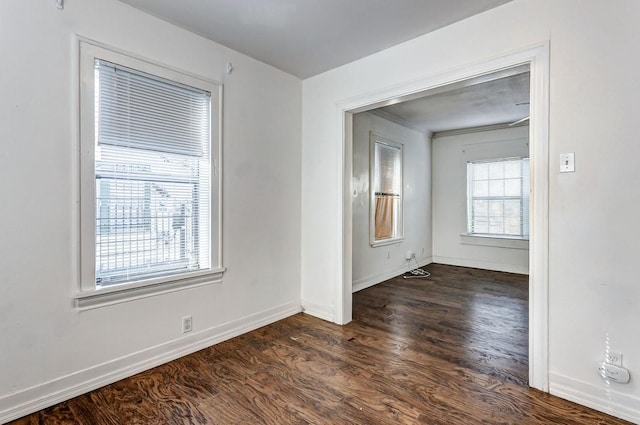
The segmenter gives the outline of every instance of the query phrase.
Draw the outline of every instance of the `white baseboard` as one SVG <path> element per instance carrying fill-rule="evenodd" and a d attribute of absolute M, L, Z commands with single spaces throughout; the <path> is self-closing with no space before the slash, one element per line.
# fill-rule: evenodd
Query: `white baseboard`
<path fill-rule="evenodd" d="M 529 274 L 529 270 L 527 266 L 522 266 L 507 264 L 489 262 L 473 260 L 447 257 L 435 256 L 433 258 L 434 263 L 457 266 L 468 267 L 489 270 L 513 273 L 522 274 Z"/>
<path fill-rule="evenodd" d="M 304 313 L 329 322 L 334 322 L 334 309 L 330 307 L 330 308 L 316 304 L 302 300 L 302 310 Z"/>
<path fill-rule="evenodd" d="M 608 384 L 603 380 L 601 385 L 597 386 L 554 373 L 550 373 L 549 378 L 550 382 L 549 387 L 551 394 L 559 397 L 634 423 L 640 425 L 640 399 L 616 391 L 621 384 L 612 383 Z"/>
<path fill-rule="evenodd" d="M 352 281 L 352 292 L 354 293 L 370 287 L 407 272 L 407 266 L 403 264 L 403 266 L 381 275 L 370 276 Z M 433 262 L 431 257 L 427 257 L 419 260 L 417 267 L 422 267 L 432 263 Z M 411 268 L 415 268 L 415 261 Z"/>
<path fill-rule="evenodd" d="M 295 301 L 238 319 L 153 347 L 49 381 L 0 398 L 0 423 L 5 423 L 125 378 L 203 349 L 295 314 L 301 312 L 300 301 Z"/>

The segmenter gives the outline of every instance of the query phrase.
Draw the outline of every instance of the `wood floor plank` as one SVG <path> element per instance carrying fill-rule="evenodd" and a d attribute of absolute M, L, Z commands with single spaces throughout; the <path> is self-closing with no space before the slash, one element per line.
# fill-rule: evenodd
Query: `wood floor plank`
<path fill-rule="evenodd" d="M 528 373 L 528 277 L 520 275 L 433 264 L 426 267 L 433 275 L 427 279 L 392 279 L 353 295 L 353 323 L 341 327 L 302 313 L 20 419 L 10 425 L 109 424 L 438 424 L 454 425 L 507 424 L 622 425 L 626 422 L 530 388 L 526 385 Z"/>

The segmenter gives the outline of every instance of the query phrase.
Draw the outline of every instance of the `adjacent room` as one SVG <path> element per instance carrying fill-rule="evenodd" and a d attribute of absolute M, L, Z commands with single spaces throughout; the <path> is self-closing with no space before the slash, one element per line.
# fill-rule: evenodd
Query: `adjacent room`
<path fill-rule="evenodd" d="M 377 308 L 390 332 L 411 333 L 426 346 L 425 351 L 440 353 L 445 359 L 455 352 L 459 363 L 479 365 L 491 370 L 490 374 L 525 386 L 528 381 L 528 349 L 529 207 L 530 191 L 529 164 L 530 72 L 525 65 L 440 87 L 408 100 L 353 115 L 352 230 L 353 292 L 362 292 L 354 296 L 355 321 L 366 318 Z M 417 310 L 412 313 L 422 321 L 421 327 L 400 320 L 407 305 Z M 382 282 L 382 287 L 363 291 Z M 493 271 L 485 274 L 480 269 Z"/>
<path fill-rule="evenodd" d="M 356 291 L 431 262 L 525 274 L 529 274 L 529 131 L 530 75 L 526 65 L 451 84 L 429 91 L 414 99 L 354 114 L 353 119 L 352 213 L 353 217 L 353 290 Z"/>
<path fill-rule="evenodd" d="M 637 135 L 640 2 L 636 0 L 184 0 L 16 0 L 4 2 L 0 17 L 0 117 L 0 181 L 2 185 L 0 259 L 0 423 L 299 423 L 541 423 L 640 423 L 640 339 L 636 338 L 640 295 L 636 269 L 639 199 L 632 191 L 640 182 Z"/>

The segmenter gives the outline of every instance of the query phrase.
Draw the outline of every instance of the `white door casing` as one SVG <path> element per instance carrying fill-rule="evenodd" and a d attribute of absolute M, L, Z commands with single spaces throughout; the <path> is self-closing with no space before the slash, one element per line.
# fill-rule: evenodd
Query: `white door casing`
<path fill-rule="evenodd" d="M 340 324 L 346 324 L 352 320 L 352 223 L 351 184 L 353 152 L 352 133 L 352 114 L 423 96 L 425 92 L 502 70 L 528 64 L 530 69 L 530 129 L 531 202 L 530 209 L 531 225 L 529 265 L 529 385 L 545 392 L 549 391 L 548 370 L 548 314 L 549 198 L 549 42 L 539 45 L 459 69 L 371 92 L 338 102 L 337 115 L 342 133 L 342 231 L 341 279 L 334 290 L 336 307 L 334 321 Z"/>

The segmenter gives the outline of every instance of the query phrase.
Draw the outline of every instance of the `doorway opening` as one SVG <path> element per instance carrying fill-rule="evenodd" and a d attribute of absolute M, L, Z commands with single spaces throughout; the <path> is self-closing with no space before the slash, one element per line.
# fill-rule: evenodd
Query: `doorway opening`
<path fill-rule="evenodd" d="M 352 219 L 353 215 L 352 199 L 354 192 L 352 180 L 354 149 L 353 142 L 354 114 L 389 106 L 466 87 L 475 86 L 528 71 L 530 75 L 530 102 L 529 109 L 530 123 L 528 132 L 531 175 L 529 272 L 529 386 L 548 392 L 547 320 L 548 215 L 548 45 L 543 45 L 498 59 L 453 72 L 366 95 L 340 103 L 340 117 L 343 123 L 344 152 L 343 173 L 343 279 L 337 295 L 338 323 L 347 323 L 351 320 L 353 283 L 352 279 L 353 249 L 354 244 Z"/>

